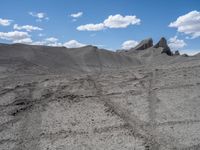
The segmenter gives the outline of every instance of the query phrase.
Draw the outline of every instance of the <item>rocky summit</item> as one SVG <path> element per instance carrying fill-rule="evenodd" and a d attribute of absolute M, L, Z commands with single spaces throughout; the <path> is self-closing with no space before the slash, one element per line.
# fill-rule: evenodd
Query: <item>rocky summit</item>
<path fill-rule="evenodd" d="M 114 150 L 171 150 L 175 149 L 180 150 L 196 150 L 200 148 L 200 92 L 200 55 L 190 56 L 186 57 L 172 52 L 168 46 L 165 38 L 162 38 L 155 46 L 151 38 L 142 41 L 138 46 L 129 50 L 117 52 L 113 52 L 93 46 L 87 46 L 79 48 L 71 48 L 16 44 L 0 44 L 0 150 Z"/>
<path fill-rule="evenodd" d="M 132 49 L 135 50 L 143 50 L 149 48 L 153 46 L 153 42 L 152 38 L 148 38 L 150 39 L 146 39 L 142 41 L 134 48 Z"/>
<path fill-rule="evenodd" d="M 163 53 L 165 53 L 170 56 L 173 55 L 173 54 L 170 49 L 168 45 L 167 46 L 167 41 L 163 36 L 158 43 L 153 47 L 158 48 L 160 47 L 163 48 L 162 54 Z"/>

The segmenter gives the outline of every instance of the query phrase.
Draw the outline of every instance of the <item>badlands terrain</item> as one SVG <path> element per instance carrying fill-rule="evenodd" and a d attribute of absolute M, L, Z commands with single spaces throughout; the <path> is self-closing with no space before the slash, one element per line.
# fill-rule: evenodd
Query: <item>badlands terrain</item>
<path fill-rule="evenodd" d="M 144 40 L 137 46 L 129 50 L 120 50 L 116 52 L 109 51 L 92 46 L 71 49 L 63 47 L 53 47 L 17 44 L 0 44 L 0 150 L 177 150 L 200 150 L 200 55 L 192 56 L 173 54 L 167 44 L 166 39 L 162 38 L 157 44 L 153 44 L 153 39 L 148 39 Z"/>

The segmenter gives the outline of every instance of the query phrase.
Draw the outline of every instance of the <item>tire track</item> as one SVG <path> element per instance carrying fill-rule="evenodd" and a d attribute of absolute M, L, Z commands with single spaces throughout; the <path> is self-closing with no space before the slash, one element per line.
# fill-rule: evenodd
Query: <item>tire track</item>
<path fill-rule="evenodd" d="M 98 82 L 99 75 L 98 74 L 96 78 L 92 77 L 95 75 L 91 76 L 88 76 L 87 80 L 92 80 L 90 81 L 94 83 L 94 88 L 96 89 L 97 93 L 96 92 L 97 97 L 99 97 L 100 102 L 104 102 L 106 106 L 112 110 L 112 112 L 118 116 L 126 122 L 124 123 L 127 123 L 133 135 L 134 136 L 139 138 L 143 140 L 145 145 L 147 146 L 146 149 L 151 150 L 159 150 L 161 145 L 163 147 L 164 147 L 168 149 L 173 149 L 175 145 L 184 146 L 182 145 L 177 143 L 177 141 L 172 137 L 168 135 L 163 135 L 160 133 L 155 133 L 154 129 L 153 131 L 152 130 L 152 125 L 155 125 L 155 123 L 150 124 L 149 122 L 145 122 L 141 120 L 135 115 L 130 115 L 130 112 L 122 108 L 117 104 L 113 102 L 107 97 L 106 98 L 104 94 L 103 96 L 103 91 L 101 86 Z M 155 116 L 154 113 L 155 113 L 154 110 L 151 110 L 152 120 L 153 120 Z M 151 105 L 153 106 L 151 106 L 153 109 L 154 100 Z M 153 126 L 153 128 L 155 128 L 155 126 Z"/>
<path fill-rule="evenodd" d="M 177 125 L 177 124 L 180 125 L 189 124 L 193 124 L 198 123 L 196 124 L 200 123 L 200 120 L 181 120 L 179 121 L 170 121 L 161 123 L 157 123 L 156 126 L 164 126 Z"/>
<path fill-rule="evenodd" d="M 150 73 L 149 87 L 148 90 L 148 95 L 147 99 L 149 104 L 149 121 L 150 127 L 149 131 L 152 136 L 153 134 L 153 138 L 156 139 L 155 135 L 157 135 L 157 133 L 155 123 L 156 115 L 156 111 L 155 111 L 157 103 L 157 99 L 155 93 L 155 91 L 153 89 L 155 84 L 156 76 L 156 72 L 155 70 Z M 152 144 L 150 148 L 148 149 L 151 150 L 158 150 L 160 149 L 160 145 L 156 144 Z"/>
<path fill-rule="evenodd" d="M 42 120 L 40 111 L 40 109 L 44 106 L 35 104 L 30 107 L 32 108 L 25 112 L 27 113 L 25 113 L 21 114 L 21 115 L 23 122 L 20 129 L 19 134 L 20 139 L 22 139 L 22 143 L 21 141 L 16 147 L 16 149 L 25 150 L 27 149 L 32 150 L 40 150 L 39 144 L 40 138 L 39 136 L 41 131 L 40 131 Z M 29 100 L 33 99 L 32 96 L 34 94 L 32 94 L 35 89 L 37 84 L 31 85 L 33 86 L 28 87 L 30 91 L 28 98 Z M 33 140 L 27 140 L 27 138 L 30 139 L 32 138 Z M 33 138 L 34 137 L 39 137 L 37 138 Z"/>
<path fill-rule="evenodd" d="M 149 107 L 149 113 L 150 121 L 148 122 L 143 121 L 139 119 L 136 115 L 131 114 L 131 116 L 129 111 L 123 108 L 118 104 L 116 103 L 111 101 L 110 98 L 103 94 L 103 91 L 102 86 L 98 81 L 99 78 L 100 80 L 100 74 L 95 75 L 86 77 L 94 83 L 94 88 L 95 88 L 97 92 L 96 94 L 100 101 L 105 103 L 106 106 L 112 110 L 112 112 L 118 116 L 125 121 L 128 125 L 130 129 L 133 134 L 132 135 L 141 139 L 144 141 L 145 148 L 149 150 L 158 150 L 162 148 L 160 147 L 167 149 L 177 149 L 177 147 L 186 147 L 186 145 L 182 144 L 179 143 L 175 138 L 170 135 L 161 133 L 156 131 L 157 125 L 155 120 L 156 118 L 156 104 L 157 102 L 156 91 L 154 88 L 155 83 L 157 75 L 157 68 L 149 73 L 150 78 L 149 81 L 148 95 Z"/>

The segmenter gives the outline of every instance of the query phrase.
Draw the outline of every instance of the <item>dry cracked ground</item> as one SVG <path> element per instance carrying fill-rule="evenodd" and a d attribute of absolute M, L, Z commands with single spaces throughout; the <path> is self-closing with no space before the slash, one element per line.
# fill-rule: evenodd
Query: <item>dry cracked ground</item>
<path fill-rule="evenodd" d="M 143 65 L 131 66 L 125 69 L 102 70 L 91 73 L 63 74 L 25 74 L 5 73 L 1 67 L 0 88 L 0 150 L 172 150 L 196 150 L 200 149 L 200 60 L 186 61 L 180 63 L 153 65 Z"/>

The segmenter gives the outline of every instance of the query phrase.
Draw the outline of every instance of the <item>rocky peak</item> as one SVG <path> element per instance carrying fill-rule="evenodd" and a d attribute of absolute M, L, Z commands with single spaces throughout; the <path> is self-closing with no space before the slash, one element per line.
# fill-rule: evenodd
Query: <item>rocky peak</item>
<path fill-rule="evenodd" d="M 175 55 L 180 55 L 180 53 L 177 49 L 174 54 Z"/>
<path fill-rule="evenodd" d="M 149 48 L 153 46 L 153 42 L 152 38 L 148 38 L 148 39 L 143 40 L 134 48 L 132 49 L 135 50 L 143 50 Z"/>
<path fill-rule="evenodd" d="M 182 56 L 187 57 L 188 57 L 188 54 L 182 54 Z"/>
<path fill-rule="evenodd" d="M 167 48 L 168 47 L 167 42 L 167 41 L 163 36 L 159 41 L 154 47 L 157 48 L 162 47 L 163 48 Z"/>
<path fill-rule="evenodd" d="M 154 47 L 155 48 L 163 48 L 163 51 L 160 53 L 165 53 L 170 56 L 174 55 L 173 54 L 170 49 L 167 43 L 167 41 L 163 36 L 159 41 Z"/>

